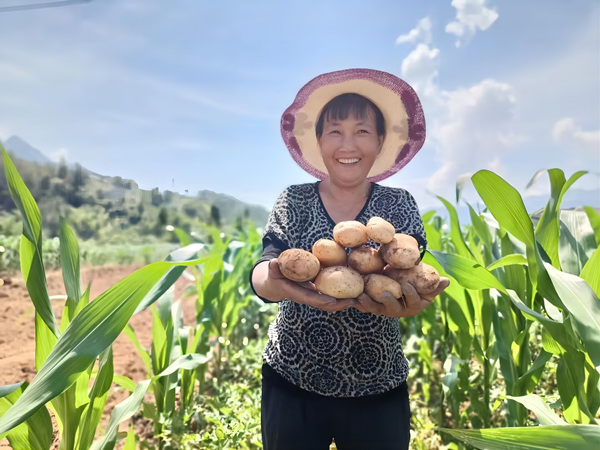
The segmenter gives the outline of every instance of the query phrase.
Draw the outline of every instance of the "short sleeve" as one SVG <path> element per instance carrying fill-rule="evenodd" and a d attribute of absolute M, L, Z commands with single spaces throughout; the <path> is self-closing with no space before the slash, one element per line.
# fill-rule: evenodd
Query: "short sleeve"
<path fill-rule="evenodd" d="M 291 248 L 297 248 L 300 230 L 297 224 L 301 223 L 300 216 L 300 212 L 293 185 L 282 192 L 276 201 L 270 214 L 265 227 L 263 241 L 266 239 L 270 242 L 276 242 L 279 246 L 283 245 L 284 247 Z"/>

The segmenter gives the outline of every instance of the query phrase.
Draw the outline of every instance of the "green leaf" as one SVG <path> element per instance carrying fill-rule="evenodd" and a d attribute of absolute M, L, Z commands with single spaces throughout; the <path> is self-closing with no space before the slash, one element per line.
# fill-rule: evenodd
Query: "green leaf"
<path fill-rule="evenodd" d="M 507 395 L 507 398 L 518 402 L 524 405 L 525 407 L 534 412 L 539 421 L 540 425 L 564 425 L 567 423 L 555 413 L 542 398 L 534 394 L 530 394 L 523 396 L 513 396 Z"/>
<path fill-rule="evenodd" d="M 146 375 L 149 379 L 152 375 L 152 363 L 150 355 L 148 351 L 142 347 L 139 341 L 131 324 L 129 324 L 123 329 L 124 334 L 128 337 L 136 349 L 143 362 L 146 369 Z"/>
<path fill-rule="evenodd" d="M 68 305 L 67 310 L 70 313 L 69 322 L 73 319 L 75 311 L 82 295 L 81 293 L 80 270 L 80 265 L 79 246 L 74 231 L 70 228 L 65 219 L 61 216 L 60 221 L 60 259 L 65 287 L 68 299 L 67 301 Z"/>
<path fill-rule="evenodd" d="M 438 195 L 437 197 L 445 206 L 449 213 L 450 217 L 450 236 L 451 240 L 455 247 L 456 251 L 460 256 L 474 258 L 467 246 L 462 235 L 461 228 L 457 212 L 453 205 L 442 197 Z"/>
<path fill-rule="evenodd" d="M 555 425 L 553 426 L 519 427 L 472 430 L 457 430 L 441 428 L 441 432 L 448 434 L 457 439 L 478 449 L 495 450 L 554 450 L 558 449 L 571 450 L 594 449 L 600 441 L 600 426 L 588 425 Z"/>
<path fill-rule="evenodd" d="M 6 433 L 0 433 L 0 440 L 6 437 L 13 449 L 48 450 L 52 444 L 53 434 L 53 428 L 50 416 L 47 409 L 44 406 L 25 422 L 15 427 Z M 11 408 L 27 387 L 29 383 L 24 383 L 4 386 L 0 386 L 0 418 Z"/>
<path fill-rule="evenodd" d="M 114 448 L 117 438 L 119 425 L 126 420 L 132 417 L 140 408 L 144 397 L 152 381 L 148 379 L 143 381 L 138 384 L 134 391 L 127 399 L 115 406 L 111 414 L 109 422 L 103 439 L 94 443 L 90 450 L 108 450 Z"/>
<path fill-rule="evenodd" d="M 194 353 L 192 354 L 186 354 L 179 357 L 159 374 L 153 378 L 156 378 L 169 375 L 180 369 L 192 370 L 203 364 L 204 364 L 210 360 L 210 356 L 203 354 Z"/>
<path fill-rule="evenodd" d="M 5 150 L 2 148 L 5 172 L 10 194 L 22 216 L 23 222 L 23 237 L 20 244 L 20 257 L 21 269 L 30 297 L 37 311 L 42 319 L 57 337 L 60 333 L 58 325 L 53 312 L 49 298 L 42 256 L 42 224 L 40 211 L 31 194 Z"/>
<path fill-rule="evenodd" d="M 35 379 L 10 411 L 0 418 L 0 434 L 24 421 L 43 405 L 64 391 L 94 362 L 95 358 L 115 340 L 126 325 L 138 305 L 156 283 L 173 267 L 173 263 L 160 262 L 143 267 L 119 282 L 86 306 L 73 320 L 65 332 L 57 342 Z"/>
<path fill-rule="evenodd" d="M 173 284 L 181 275 L 185 270 L 187 265 L 176 265 L 171 268 L 150 291 L 140 303 L 134 314 L 136 314 L 145 309 L 161 297 Z M 185 247 L 177 249 L 170 253 L 164 261 L 177 263 L 180 262 L 188 262 L 194 260 L 201 249 L 204 248 L 204 244 L 192 244 Z M 196 265 L 205 262 L 206 258 L 195 261 Z"/>
<path fill-rule="evenodd" d="M 105 408 L 113 378 L 114 373 L 113 366 L 113 360 L 112 345 L 100 355 L 98 371 L 89 396 L 89 402 L 82 414 L 80 422 L 77 429 L 77 434 L 75 444 L 75 449 L 89 449 L 93 442 L 96 432 L 98 426 Z"/>
<path fill-rule="evenodd" d="M 584 206 L 584 209 L 587 215 L 594 233 L 595 238 L 597 247 L 600 247 L 600 214 L 597 213 L 595 209 L 589 206 Z"/>
<path fill-rule="evenodd" d="M 596 249 L 583 268 L 580 274 L 580 277 L 585 280 L 599 298 L 600 296 L 600 248 Z"/>
<path fill-rule="evenodd" d="M 555 267 L 561 267 L 558 258 L 559 224 L 558 216 L 560 204 L 559 199 L 562 189 L 566 181 L 563 170 L 558 169 L 552 169 L 539 171 L 534 176 L 535 179 L 540 176 L 543 171 L 547 172 L 549 176 L 551 185 L 551 195 L 549 200 L 535 229 L 535 234 L 540 244 L 545 250 L 549 257 Z M 532 184 L 531 180 L 528 186 Z"/>
<path fill-rule="evenodd" d="M 431 253 L 444 269 L 448 273 L 457 280 L 459 284 L 465 288 L 477 290 L 484 289 L 496 289 L 502 292 L 506 292 L 504 286 L 487 270 L 473 260 L 468 258 L 462 257 L 456 254 L 450 254 L 437 251 L 431 251 Z"/>
<path fill-rule="evenodd" d="M 600 367 L 600 301 L 590 286 L 582 279 L 576 276 L 562 272 L 556 269 L 549 264 L 544 264 L 556 291 L 565 306 L 571 314 L 584 345 L 593 363 L 596 367 Z"/>
<path fill-rule="evenodd" d="M 490 272 L 501 267 L 509 265 L 526 265 L 527 261 L 526 257 L 520 254 L 511 254 L 503 257 L 491 264 L 486 268 Z"/>
<path fill-rule="evenodd" d="M 129 429 L 124 445 L 123 450 L 136 450 L 136 436 L 134 431 L 133 424 L 132 424 Z"/>
<path fill-rule="evenodd" d="M 476 189 L 484 202 L 494 217 L 501 225 L 505 229 L 518 239 L 530 247 L 534 247 L 535 243 L 534 233 L 532 224 L 522 199 L 517 190 L 500 177 L 492 172 L 487 170 L 482 170 L 473 175 L 472 181 Z"/>

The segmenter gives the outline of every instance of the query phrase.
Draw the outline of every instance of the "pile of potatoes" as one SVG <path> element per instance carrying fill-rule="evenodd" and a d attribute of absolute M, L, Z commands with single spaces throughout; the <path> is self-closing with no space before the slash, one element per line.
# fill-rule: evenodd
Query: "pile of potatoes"
<path fill-rule="evenodd" d="M 288 249 L 281 253 L 278 260 L 280 270 L 285 277 L 296 282 L 313 281 L 318 292 L 337 298 L 355 298 L 364 292 L 375 300 L 384 290 L 399 298 L 403 297 L 401 283 L 409 282 L 421 295 L 431 294 L 438 286 L 440 278 L 436 268 L 421 262 L 418 242 L 412 236 L 395 232 L 394 225 L 379 217 L 371 217 L 366 226 L 358 221 L 346 221 L 338 223 L 333 230 L 333 239 L 320 239 L 313 244 L 312 253 L 301 249 Z M 377 249 L 365 245 L 370 240 L 380 244 Z"/>

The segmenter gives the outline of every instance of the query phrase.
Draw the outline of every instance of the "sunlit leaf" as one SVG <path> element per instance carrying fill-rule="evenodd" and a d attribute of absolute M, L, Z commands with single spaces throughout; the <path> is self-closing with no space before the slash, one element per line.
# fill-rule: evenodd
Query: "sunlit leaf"
<path fill-rule="evenodd" d="M 490 272 L 473 260 L 455 254 L 451 254 L 435 251 L 430 252 L 440 264 L 444 267 L 445 271 L 452 275 L 462 286 L 468 289 L 497 289 L 504 292 L 505 288 Z"/>
<path fill-rule="evenodd" d="M 453 437 L 478 449 L 497 450 L 554 450 L 558 449 L 569 450 L 595 449 L 600 439 L 600 427 L 591 425 L 555 425 L 553 426 L 519 427 L 470 430 L 456 430 L 443 428 L 439 430 Z"/>
<path fill-rule="evenodd" d="M 582 279 L 573 275 L 559 271 L 550 265 L 546 264 L 547 271 L 558 294 L 562 300 L 565 306 L 571 314 L 576 325 L 582 340 L 591 359 L 596 367 L 600 367 L 600 301 L 590 286 Z"/>
<path fill-rule="evenodd" d="M 512 396 L 508 395 L 507 398 L 517 401 L 522 404 L 530 410 L 534 412 L 541 426 L 542 425 L 564 425 L 567 423 L 555 413 L 542 398 L 537 395 L 530 394 L 525 396 Z"/>
<path fill-rule="evenodd" d="M 0 440 L 6 437 L 11 445 L 12 449 L 48 450 L 51 445 L 53 437 L 53 429 L 51 419 L 47 409 L 44 406 L 25 422 L 13 428 L 5 434 L 0 433 Z M 21 395 L 28 385 L 26 382 L 17 384 L 4 386 L 0 386 L 0 416 L 4 415 L 14 404 Z"/>
<path fill-rule="evenodd" d="M 131 395 L 127 399 L 115 406 L 111 414 L 109 422 L 107 426 L 105 436 L 99 441 L 94 443 L 90 450 L 109 450 L 113 449 L 116 442 L 119 426 L 123 422 L 133 416 L 140 408 L 145 395 L 152 381 L 148 379 L 139 383 Z"/>

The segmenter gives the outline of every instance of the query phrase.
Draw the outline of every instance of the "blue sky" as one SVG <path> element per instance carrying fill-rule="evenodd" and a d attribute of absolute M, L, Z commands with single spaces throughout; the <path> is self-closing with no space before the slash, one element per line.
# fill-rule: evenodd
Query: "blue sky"
<path fill-rule="evenodd" d="M 294 164 L 281 139 L 278 119 L 302 85 L 320 73 L 352 67 L 366 67 L 390 72 L 413 84 L 422 101 L 427 121 L 427 140 L 421 151 L 405 168 L 382 184 L 405 187 L 413 193 L 422 209 L 442 208 L 434 193 L 453 200 L 458 176 L 485 168 L 493 170 L 528 196 L 548 192 L 546 177 L 525 192 L 525 185 L 538 169 L 559 167 L 569 176 L 579 169 L 592 171 L 573 186 L 593 193 L 600 207 L 600 3 L 596 0 L 453 0 L 392 1 L 388 0 L 219 1 L 189 0 L 100 0 L 64 7 L 2 12 L 1 7 L 27 4 L 21 0 L 0 0 L 0 139 L 16 134 L 55 160 L 61 157 L 103 174 L 135 179 L 143 189 L 160 188 L 191 194 L 203 189 L 229 194 L 247 202 L 270 207 L 282 188 L 313 179 Z M 465 190 L 466 199 L 476 198 L 472 187 Z"/>

